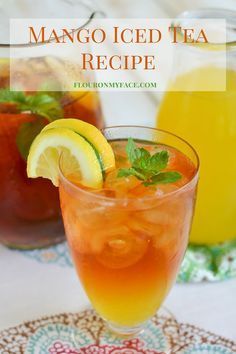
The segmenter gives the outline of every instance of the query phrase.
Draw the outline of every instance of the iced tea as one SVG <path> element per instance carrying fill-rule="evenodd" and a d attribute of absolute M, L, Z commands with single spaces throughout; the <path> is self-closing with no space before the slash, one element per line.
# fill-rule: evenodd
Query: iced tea
<path fill-rule="evenodd" d="M 61 205 L 67 237 L 77 271 L 86 292 L 93 306 L 102 317 L 109 322 L 113 329 L 136 328 L 153 316 L 161 305 L 174 282 L 186 249 L 193 213 L 197 180 L 198 162 L 196 156 L 190 151 L 190 147 L 183 142 L 179 143 L 178 138 L 156 130 L 145 128 L 133 128 L 134 138 L 143 136 L 143 140 L 136 139 L 137 146 L 144 148 L 153 154 L 161 150 L 168 150 L 169 160 L 166 171 L 179 171 L 182 176 L 180 180 L 174 183 L 146 187 L 135 176 L 117 178 L 118 169 L 130 166 L 125 148 L 127 141 L 128 133 L 132 137 L 132 128 L 121 127 L 120 130 L 126 138 L 122 139 L 121 133 L 118 140 L 111 139 L 118 136 L 113 131 L 119 131 L 119 127 L 105 130 L 105 136 L 110 139 L 110 143 L 114 151 L 116 160 L 116 170 L 112 171 L 105 175 L 104 184 L 102 190 L 90 190 L 69 181 L 61 174 L 60 193 Z M 157 136 L 153 141 L 145 141 L 145 130 L 156 132 Z M 162 143 L 165 141 L 175 144 L 177 148 Z"/>
<path fill-rule="evenodd" d="M 0 156 L 0 241 L 8 246 L 20 248 L 30 248 L 46 246 L 64 240 L 64 232 L 60 214 L 60 207 L 57 189 L 50 182 L 40 178 L 36 180 L 28 179 L 26 173 L 26 161 L 21 155 L 16 142 L 19 131 L 23 124 L 36 122 L 39 116 L 27 111 L 19 111 L 17 105 L 11 101 L 10 93 L 8 102 L 6 98 L 5 90 L 9 88 L 9 59 L 0 59 L 0 139 L 1 143 Z M 54 57 L 46 57 L 44 58 L 28 58 L 19 60 L 19 65 L 14 66 L 18 70 L 10 74 L 16 77 L 20 87 L 29 86 L 29 82 L 40 90 L 39 93 L 45 94 L 55 98 L 61 107 L 64 117 L 70 117 L 82 119 L 100 128 L 104 125 L 99 98 L 97 92 L 60 92 L 59 73 L 62 64 L 60 60 Z M 38 93 L 24 91 L 24 95 L 33 95 Z M 30 81 L 33 70 L 35 82 Z M 27 141 L 28 133 L 22 138 Z M 52 86 L 59 91 L 52 91 Z M 42 124 L 47 124 L 46 119 Z"/>

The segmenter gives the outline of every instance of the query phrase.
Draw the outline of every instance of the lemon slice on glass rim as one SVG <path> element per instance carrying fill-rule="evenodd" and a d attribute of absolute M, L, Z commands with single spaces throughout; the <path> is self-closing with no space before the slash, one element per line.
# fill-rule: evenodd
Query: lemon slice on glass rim
<path fill-rule="evenodd" d="M 47 125 L 35 139 L 32 144 L 29 153 L 27 161 L 27 171 L 28 177 L 34 178 L 41 177 L 50 179 L 56 187 L 59 183 L 59 163 L 64 175 L 72 181 L 76 181 L 85 186 L 92 188 L 101 188 L 103 183 L 103 175 L 104 169 L 110 168 L 114 168 L 115 164 L 114 154 L 108 142 L 99 130 L 87 123 L 83 122 L 83 127 L 87 126 L 86 137 L 83 138 L 84 132 L 80 135 L 79 130 L 71 129 L 66 127 L 66 123 L 67 119 L 60 119 L 62 125 L 56 126 L 56 121 Z M 102 140 L 103 147 L 99 146 L 99 151 L 95 148 L 96 142 Z M 89 135 L 91 128 L 94 133 Z M 71 123 L 76 119 L 70 119 Z M 109 159 L 107 156 L 108 152 L 110 155 Z M 103 162 L 106 155 L 105 163 Z M 103 154 L 100 153 L 102 149 Z M 107 160 L 109 163 L 109 168 L 108 165 Z"/>
<path fill-rule="evenodd" d="M 64 128 L 69 129 L 73 131 L 81 136 L 92 145 L 99 158 L 102 165 L 103 170 L 107 171 L 114 169 L 115 164 L 115 160 L 113 151 L 110 145 L 107 141 L 103 134 L 94 126 L 88 123 L 81 120 L 70 118 L 65 119 L 60 119 L 56 120 L 49 124 L 44 127 L 42 131 L 47 131 L 53 128 Z"/>

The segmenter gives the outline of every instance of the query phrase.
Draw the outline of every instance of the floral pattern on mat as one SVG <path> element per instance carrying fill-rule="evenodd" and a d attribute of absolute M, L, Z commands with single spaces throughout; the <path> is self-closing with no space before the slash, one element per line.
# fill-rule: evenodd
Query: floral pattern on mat
<path fill-rule="evenodd" d="M 210 246 L 204 246 L 190 245 L 187 251 L 178 276 L 178 282 L 192 282 L 213 281 L 217 281 L 231 278 L 236 276 L 236 240 L 224 243 L 218 245 Z"/>
<path fill-rule="evenodd" d="M 47 248 L 31 250 L 16 250 L 16 252 L 18 252 L 23 255 L 32 259 L 36 260 L 41 263 L 54 264 L 64 267 L 71 267 L 73 266 L 71 258 L 68 247 L 66 242 L 63 242 L 63 243 L 52 246 Z"/>
<path fill-rule="evenodd" d="M 190 245 L 187 251 L 180 271 L 177 279 L 179 283 L 192 282 L 217 281 L 236 277 L 236 240 L 224 244 L 213 246 L 198 246 Z M 61 266 L 72 267 L 72 262 L 66 242 L 58 245 L 44 249 L 28 251 L 17 251 L 26 256 L 43 263 L 54 264 Z"/>
<path fill-rule="evenodd" d="M 89 310 L 76 314 L 61 314 L 42 318 L 35 321 L 27 322 L 23 324 L 0 332 L 0 350 L 1 354 L 76 354 L 161 354 L 168 353 L 172 354 L 176 353 L 183 354 L 232 354 L 236 352 L 236 343 L 193 326 L 177 322 L 174 317 L 163 314 L 154 317 L 148 324 L 145 331 L 138 336 L 138 338 L 126 339 L 116 337 L 109 332 L 106 328 L 103 321 L 97 316 L 93 310 Z"/>

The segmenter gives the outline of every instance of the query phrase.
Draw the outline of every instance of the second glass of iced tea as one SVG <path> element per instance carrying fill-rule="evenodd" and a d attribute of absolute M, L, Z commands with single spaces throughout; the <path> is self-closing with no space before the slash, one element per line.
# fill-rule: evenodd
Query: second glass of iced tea
<path fill-rule="evenodd" d="M 26 45 L 19 48 L 11 43 L 11 48 L 18 49 L 20 56 L 10 62 L 9 54 L 10 46 L 9 35 L 3 31 L 0 35 L 0 140 L 1 144 L 0 155 L 0 242 L 10 247 L 25 249 L 44 247 L 64 241 L 64 231 L 61 216 L 58 192 L 51 182 L 42 179 L 30 180 L 26 174 L 26 165 L 27 151 L 33 139 L 45 125 L 52 119 L 73 117 L 86 121 L 100 128 L 104 126 L 102 111 L 98 93 L 94 91 L 77 91 L 63 90 L 63 79 L 74 80 L 81 78 L 80 65 L 76 48 L 72 55 L 63 48 L 64 58 L 57 56 L 48 44 L 34 46 Z M 51 13 L 48 1 L 42 0 L 23 6 L 16 1 L 4 4 L 4 9 L 0 9 L 0 16 L 2 27 L 8 32 L 9 18 L 41 17 L 45 18 L 64 17 L 66 12 L 72 17 L 79 18 L 82 25 L 86 21 L 86 26 L 90 26 L 95 14 L 93 10 L 80 1 L 69 1 L 61 0 L 57 2 L 57 7 Z M 50 110 L 50 104 L 56 105 L 58 113 L 45 119 L 45 108 Z M 20 88 L 20 91 L 10 91 L 10 81 Z M 22 100 L 28 100 L 34 103 L 32 107 L 21 105 Z M 88 78 L 82 77 L 85 82 Z M 70 76 L 66 75 L 70 72 Z"/>
<path fill-rule="evenodd" d="M 146 321 L 150 319 L 160 307 L 174 282 L 186 249 L 193 214 L 198 176 L 198 157 L 190 145 L 176 136 L 163 131 L 149 128 L 128 126 L 107 128 L 103 132 L 113 148 L 116 160 L 116 170 L 105 175 L 103 188 L 99 190 L 89 190 L 75 182 L 71 182 L 61 171 L 60 180 L 60 195 L 62 211 L 67 237 L 77 272 L 87 294 L 94 308 L 107 323 L 112 330 L 119 334 L 130 335 L 137 333 L 142 329 Z M 117 178 L 117 169 L 129 167 L 129 163 L 125 148 L 129 137 L 134 139 L 137 146 L 144 148 L 153 154 L 161 150 L 166 150 L 170 156 L 166 171 L 179 171 L 182 176 L 178 182 L 146 187 L 135 177 Z"/>

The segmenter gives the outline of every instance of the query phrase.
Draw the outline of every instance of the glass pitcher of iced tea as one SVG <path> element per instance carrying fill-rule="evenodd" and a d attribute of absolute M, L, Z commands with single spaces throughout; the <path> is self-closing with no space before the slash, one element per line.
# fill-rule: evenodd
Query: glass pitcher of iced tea
<path fill-rule="evenodd" d="M 236 40 L 235 32 L 236 26 L 236 12 L 225 10 L 200 10 L 182 14 L 178 18 L 226 18 L 226 26 L 227 42 L 220 46 L 215 45 L 213 51 L 210 43 L 208 47 L 193 48 L 199 57 L 199 66 L 193 70 L 188 68 L 191 62 L 191 57 L 193 49 L 191 46 L 182 46 L 177 54 L 177 61 L 184 63 L 185 72 L 179 72 L 178 66 L 174 66 L 176 76 L 173 87 L 191 82 L 199 84 L 211 83 L 225 71 L 218 61 L 218 55 L 221 50 L 226 51 L 226 91 L 210 91 L 206 92 L 196 91 L 168 91 L 164 96 L 157 118 L 157 127 L 166 129 L 183 137 L 196 147 L 201 163 L 201 168 L 196 209 L 190 239 L 193 243 L 204 244 L 213 244 L 236 238 L 236 161 L 235 157 L 236 145 Z M 204 64 L 206 56 L 210 62 L 206 67 Z"/>
<path fill-rule="evenodd" d="M 9 55 L 10 51 L 9 32 L 9 18 L 59 18 L 70 17 L 86 19 L 86 27 L 90 25 L 95 13 L 90 7 L 79 1 L 42 1 L 16 0 L 4 4 L 0 11 L 1 24 L 0 39 L 0 139 L 1 146 L 0 151 L 0 242 L 10 247 L 28 249 L 32 248 L 43 247 L 60 242 L 64 239 L 64 231 L 60 211 L 58 193 L 56 188 L 49 182 L 39 178 L 35 180 L 28 179 L 26 175 L 26 160 L 29 147 L 33 139 L 46 124 L 52 120 L 59 118 L 71 117 L 81 119 L 93 124 L 100 128 L 103 128 L 103 118 L 98 93 L 94 91 L 86 92 L 79 92 L 61 91 L 60 86 L 60 74 L 66 65 L 63 61 L 48 50 L 47 55 L 21 58 L 17 61 L 12 74 L 22 89 L 18 91 L 10 91 L 10 72 Z M 76 80 L 76 73 L 81 73 L 74 57 L 68 56 L 66 63 Z M 32 79 L 32 73 L 35 81 L 31 83 L 35 89 L 30 91 L 24 88 L 24 83 L 28 85 Z"/>

